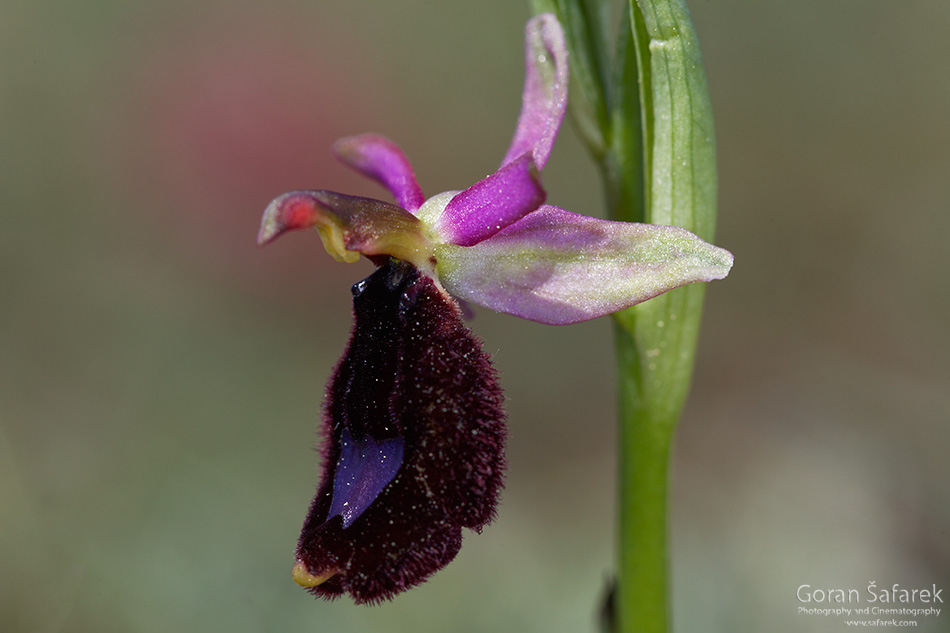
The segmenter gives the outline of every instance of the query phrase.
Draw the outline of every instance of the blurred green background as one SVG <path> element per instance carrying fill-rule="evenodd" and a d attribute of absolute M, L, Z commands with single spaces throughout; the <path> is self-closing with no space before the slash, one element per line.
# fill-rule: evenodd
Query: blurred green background
<path fill-rule="evenodd" d="M 260 252 L 253 244 L 260 213 L 271 197 L 293 188 L 325 188 L 381 197 L 381 190 L 332 161 L 329 144 L 341 135 L 382 132 L 404 146 L 427 194 L 465 187 L 494 169 L 507 147 L 520 105 L 525 2 L 167 0 L 4 0 L 0 19 L 0 632 L 329 631 L 589 631 L 613 563 L 614 394 L 609 320 L 556 329 L 481 311 L 472 323 L 503 373 L 511 423 L 510 473 L 498 520 L 480 536 L 469 534 L 456 562 L 395 602 L 374 608 L 315 601 L 289 579 L 293 546 L 318 476 L 315 434 L 324 384 L 351 327 L 349 287 L 372 267 L 333 263 L 314 235 L 293 235 Z M 679 432 L 674 466 L 673 537 L 675 624 L 679 631 L 844 631 L 839 618 L 799 615 L 796 587 L 853 588 L 950 586 L 950 395 L 950 308 L 945 241 L 950 229 L 950 4 L 943 0 L 695 1 L 691 3 L 707 66 L 717 121 L 721 192 L 718 243 L 737 255 L 731 277 L 710 286 L 694 391 Z M 544 174 L 551 202 L 578 212 L 601 213 L 599 178 L 568 125 Z M 950 615 L 920 620 L 920 631 L 950 631 Z"/>

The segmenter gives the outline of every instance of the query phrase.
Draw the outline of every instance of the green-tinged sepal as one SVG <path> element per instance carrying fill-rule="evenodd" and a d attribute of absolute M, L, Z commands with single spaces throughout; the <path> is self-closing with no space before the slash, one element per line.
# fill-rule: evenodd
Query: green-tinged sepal
<path fill-rule="evenodd" d="M 335 259 L 342 262 L 355 262 L 361 254 L 370 258 L 388 256 L 410 262 L 423 269 L 431 268 L 432 245 L 423 233 L 423 226 L 419 219 L 399 206 L 373 199 L 346 195 L 329 191 L 296 191 L 281 195 L 270 203 L 264 212 L 257 244 L 267 244 L 288 231 L 316 227 L 328 253 Z"/>
<path fill-rule="evenodd" d="M 445 289 L 455 296 L 491 309 L 546 324 L 559 325 L 583 321 L 616 312 L 686 284 L 721 279 L 727 275 L 732 265 L 732 254 L 678 227 L 608 221 L 577 214 L 545 204 L 521 220 L 471 247 L 443 244 L 436 245 L 437 274 Z"/>

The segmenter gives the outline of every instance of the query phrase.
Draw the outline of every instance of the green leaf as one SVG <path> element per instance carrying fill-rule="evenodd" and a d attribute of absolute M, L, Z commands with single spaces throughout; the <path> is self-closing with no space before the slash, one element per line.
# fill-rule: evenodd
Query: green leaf
<path fill-rule="evenodd" d="M 614 165 L 614 173 L 607 172 L 614 218 L 683 227 L 712 242 L 715 225 L 716 203 L 716 174 L 712 111 L 698 43 L 684 0 L 629 0 L 628 13 L 633 47 L 618 49 L 616 82 L 611 94 L 620 95 L 612 104 L 613 132 L 607 166 Z M 667 489 L 669 448 L 691 383 L 705 284 L 690 284 L 616 314 L 621 426 L 620 437 L 620 539 L 618 596 L 618 632 L 662 632 L 668 630 Z M 631 103 L 634 84 L 638 89 L 638 109 Z M 625 171 L 624 166 L 639 167 L 636 171 Z"/>
<path fill-rule="evenodd" d="M 631 28 L 639 73 L 642 178 L 645 221 L 654 224 L 681 226 L 710 242 L 713 238 L 716 209 L 716 171 L 712 111 L 698 43 L 685 3 L 680 0 L 630 0 Z M 690 381 L 701 314 L 704 286 L 697 284 L 676 290 L 618 314 L 617 319 L 622 328 L 634 336 L 640 366 L 638 396 L 646 407 L 671 426 L 675 424 L 683 405 Z M 616 210 L 619 218 L 636 214 L 636 200 L 625 200 Z M 633 148 L 630 143 L 617 148 L 625 151 Z M 619 157 L 617 161 L 634 161 L 633 157 Z M 630 64 L 628 53 L 622 60 Z"/>
<path fill-rule="evenodd" d="M 682 227 L 712 243 L 716 213 L 716 170 L 712 112 L 698 41 L 684 0 L 627 0 L 615 50 L 611 51 L 608 41 L 611 0 L 532 0 L 536 11 L 553 11 L 565 27 L 571 58 L 571 114 L 603 173 L 609 214 L 612 219 Z M 620 404 L 620 517 L 616 619 L 611 628 L 618 633 L 660 633 L 668 630 L 667 490 L 669 452 L 691 379 L 706 284 L 690 284 L 615 314 Z"/>
<path fill-rule="evenodd" d="M 644 151 L 644 132 L 650 128 L 641 118 L 651 112 L 641 104 L 640 77 L 644 74 L 639 66 L 639 56 L 630 21 L 630 10 L 628 5 L 624 12 L 622 27 L 619 31 L 609 96 L 610 124 L 608 137 L 609 151 L 601 158 L 601 165 L 605 175 L 606 195 L 609 215 L 615 219 L 630 222 L 646 222 L 647 208 L 649 197 L 649 182 L 645 175 L 649 173 L 648 157 Z"/>
<path fill-rule="evenodd" d="M 712 109 L 698 42 L 685 2 L 681 0 L 637 0 L 636 4 L 631 0 L 634 30 L 642 73 L 641 98 L 648 110 L 645 118 L 645 150 L 648 154 L 649 198 L 647 222 L 681 226 L 709 241 L 713 239 L 716 211 L 716 167 Z"/>

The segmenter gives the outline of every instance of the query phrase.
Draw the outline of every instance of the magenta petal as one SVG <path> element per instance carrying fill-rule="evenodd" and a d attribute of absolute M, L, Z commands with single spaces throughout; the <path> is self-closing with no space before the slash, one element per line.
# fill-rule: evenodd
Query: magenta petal
<path fill-rule="evenodd" d="M 543 169 L 547 161 L 567 107 L 568 77 L 567 51 L 562 28 L 553 14 L 541 14 L 529 21 L 526 27 L 526 40 L 525 44 L 526 70 L 522 109 L 511 145 L 502 163 L 503 167 L 526 152 L 530 152 L 538 169 Z"/>
<path fill-rule="evenodd" d="M 457 297 L 495 310 L 542 323 L 556 325 L 573 323 L 612 313 L 688 283 L 720 279 L 726 276 L 732 264 L 732 254 L 705 242 L 690 232 L 678 227 L 607 221 L 572 213 L 556 207 L 545 205 L 486 240 L 467 248 L 446 245 L 436 249 L 439 278 L 445 289 Z"/>
<path fill-rule="evenodd" d="M 424 196 L 415 178 L 411 164 L 399 146 L 382 136 L 371 134 L 343 138 L 335 143 L 333 149 L 335 154 L 343 163 L 387 188 L 393 195 L 398 205 L 411 212 L 415 212 L 424 202 Z"/>
<path fill-rule="evenodd" d="M 471 246 L 487 238 L 536 209 L 544 202 L 546 195 L 540 183 L 538 172 L 530 153 L 526 153 L 452 198 L 437 221 L 437 232 L 445 242 L 462 246 Z"/>

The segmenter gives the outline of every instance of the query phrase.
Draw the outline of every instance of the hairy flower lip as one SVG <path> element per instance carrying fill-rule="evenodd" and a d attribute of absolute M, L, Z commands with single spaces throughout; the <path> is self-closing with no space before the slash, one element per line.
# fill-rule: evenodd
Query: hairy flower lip
<path fill-rule="evenodd" d="M 506 426 L 497 374 L 473 333 L 464 325 L 458 305 L 427 276 L 407 262 L 392 260 L 354 287 L 354 330 L 349 344 L 328 385 L 323 427 L 325 437 L 323 474 L 300 535 L 293 571 L 294 579 L 318 596 L 330 599 L 346 592 L 358 603 L 377 603 L 420 583 L 451 561 L 460 549 L 463 528 L 479 530 L 493 518 L 503 481 Z M 376 447 L 400 465 L 396 471 L 376 461 Z M 342 509 L 344 500 L 359 507 L 349 523 Z M 354 439 L 372 447 L 366 451 L 353 444 Z"/>

